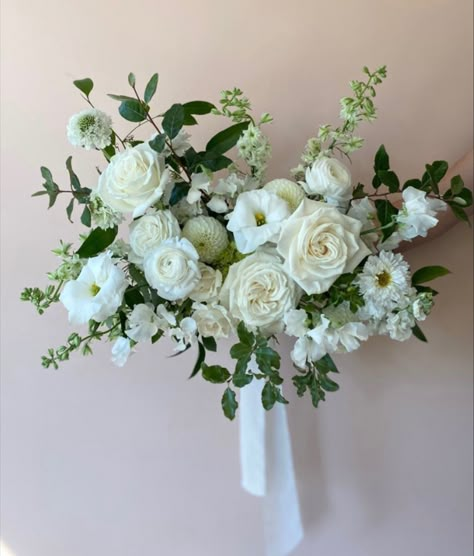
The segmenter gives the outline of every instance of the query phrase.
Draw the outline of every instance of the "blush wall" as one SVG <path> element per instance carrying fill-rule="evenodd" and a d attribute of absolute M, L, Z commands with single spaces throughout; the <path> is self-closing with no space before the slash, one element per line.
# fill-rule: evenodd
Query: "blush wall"
<path fill-rule="evenodd" d="M 379 121 L 362 129 L 367 149 L 353 157 L 354 179 L 369 180 L 372 155 L 383 140 L 402 179 L 419 175 L 425 162 L 443 158 L 453 162 L 472 146 L 472 6 L 469 0 L 338 0 L 242 0 L 236 3 L 215 1 L 111 0 L 2 0 L 2 110 L 1 219 L 2 231 L 1 536 L 14 556 L 168 555 L 173 556 L 259 556 L 263 554 L 260 503 L 239 488 L 237 424 L 225 421 L 219 408 L 220 389 L 200 380 L 186 381 L 193 355 L 167 360 L 170 346 L 142 348 L 125 369 L 113 368 L 106 345 L 91 359 L 76 357 L 57 372 L 40 368 L 40 356 L 48 346 L 59 345 L 68 334 L 65 311 L 58 306 L 41 318 L 17 299 L 23 286 L 45 284 L 45 273 L 56 264 L 50 250 L 61 240 L 73 239 L 80 227 L 67 224 L 62 199 L 57 210 L 45 211 L 45 198 L 31 199 L 30 194 L 40 187 L 39 165 L 48 165 L 59 182 L 66 180 L 64 160 L 73 152 L 77 171 L 87 184 L 95 179 L 91 155 L 73 150 L 65 138 L 65 122 L 84 105 L 70 82 L 88 75 L 96 81 L 95 101 L 111 113 L 117 106 L 104 93 L 125 93 L 127 72 L 134 71 L 142 84 L 156 70 L 161 75 L 157 111 L 175 101 L 218 100 L 219 90 L 238 85 L 252 98 L 257 113 L 268 111 L 276 118 L 269 130 L 275 150 L 269 177 L 287 176 L 306 140 L 320 123 L 337 121 L 338 99 L 348 92 L 347 81 L 360 75 L 360 67 L 388 64 L 389 78 L 378 94 Z M 351 356 L 338 358 L 341 388 L 317 412 L 290 392 L 289 416 L 307 537 L 294 556 L 443 556 L 472 554 L 472 242 L 469 227 L 458 225 L 435 243 L 427 243 L 406 254 L 413 267 L 436 263 L 449 267 L 453 273 L 439 282 L 440 298 L 424 329 L 431 342 L 427 346 L 415 340 L 402 344 L 375 338 Z M 204 119 L 197 134 L 198 142 L 218 128 Z M 284 356 L 290 376 L 289 342 L 284 342 Z"/>

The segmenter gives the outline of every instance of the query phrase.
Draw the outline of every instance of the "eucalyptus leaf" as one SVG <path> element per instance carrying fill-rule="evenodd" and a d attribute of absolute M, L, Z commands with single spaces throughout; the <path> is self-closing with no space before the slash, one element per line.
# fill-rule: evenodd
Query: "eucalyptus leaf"
<path fill-rule="evenodd" d="M 155 73 L 150 79 L 146 86 L 144 94 L 144 99 L 146 103 L 149 103 L 155 94 L 157 89 L 158 81 L 159 78 L 158 73 Z"/>
<path fill-rule="evenodd" d="M 85 94 L 87 98 L 88 98 L 92 90 L 94 85 L 92 80 L 89 78 L 85 78 L 73 81 L 74 86 L 80 90 L 81 92 Z"/>
<path fill-rule="evenodd" d="M 139 101 L 135 99 L 131 99 L 122 102 L 119 107 L 119 112 L 122 117 L 128 121 L 135 122 L 141 122 L 145 120 L 147 116 L 147 112 L 143 104 Z"/>

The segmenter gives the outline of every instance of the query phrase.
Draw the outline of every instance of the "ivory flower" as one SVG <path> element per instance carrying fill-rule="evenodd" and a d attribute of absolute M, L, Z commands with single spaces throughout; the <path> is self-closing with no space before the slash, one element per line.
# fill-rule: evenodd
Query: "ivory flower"
<path fill-rule="evenodd" d="M 331 158 L 321 155 L 315 161 L 306 171 L 305 178 L 306 182 L 302 183 L 303 187 L 308 194 L 313 195 L 317 194 L 323 197 L 326 202 L 333 205 L 344 205 L 350 199 L 352 194 L 351 175 L 349 169 L 341 162 L 335 158 Z"/>
<path fill-rule="evenodd" d="M 133 222 L 130 226 L 130 235 L 129 237 L 130 245 L 133 251 L 133 256 L 129 259 L 133 262 L 141 263 L 147 252 L 160 245 L 161 242 L 172 237 L 179 237 L 181 233 L 179 223 L 172 213 L 168 210 L 162 210 L 160 211 L 154 211 L 146 214 L 139 219 Z"/>

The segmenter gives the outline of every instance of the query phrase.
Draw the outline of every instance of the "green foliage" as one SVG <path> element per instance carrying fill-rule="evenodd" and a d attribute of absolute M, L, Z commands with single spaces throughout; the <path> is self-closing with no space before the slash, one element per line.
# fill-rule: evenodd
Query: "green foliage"
<path fill-rule="evenodd" d="M 216 352 L 217 348 L 217 344 L 215 339 L 212 337 L 202 337 L 202 342 L 205 348 L 209 351 Z"/>
<path fill-rule="evenodd" d="M 249 122 L 245 121 L 234 125 L 219 132 L 210 139 L 206 146 L 206 151 L 212 151 L 218 154 L 223 154 L 235 146 L 243 131 L 247 129 Z"/>
<path fill-rule="evenodd" d="M 221 403 L 224 414 L 228 419 L 232 420 L 235 418 L 237 407 L 238 409 L 238 404 L 235 393 L 231 388 L 227 387 L 223 394 Z"/>
<path fill-rule="evenodd" d="M 45 182 L 42 184 L 45 191 L 39 191 L 32 194 L 32 198 L 33 197 L 44 195 L 48 195 L 49 199 L 49 203 L 48 208 L 51 208 L 55 203 L 60 190 L 59 186 L 53 181 L 52 175 L 50 170 L 45 167 L 41 167 L 41 174 Z"/>
<path fill-rule="evenodd" d="M 27 301 L 33 304 L 40 315 L 54 303 L 59 302 L 60 290 L 62 286 L 62 281 L 57 287 L 51 285 L 47 286 L 45 290 L 36 287 L 30 288 L 26 288 L 21 292 L 20 299 L 23 301 Z"/>
<path fill-rule="evenodd" d="M 168 109 L 164 115 L 163 119 L 162 124 L 163 129 L 167 136 L 171 139 L 175 138 L 183 126 L 184 124 L 185 111 L 182 104 L 173 104 L 170 109 Z"/>
<path fill-rule="evenodd" d="M 383 199 L 375 199 L 375 205 L 378 219 L 381 225 L 382 232 L 382 236 L 384 241 L 390 237 L 396 229 L 397 224 L 395 219 L 399 211 L 390 201 Z"/>
<path fill-rule="evenodd" d="M 166 145 L 166 135 L 162 133 L 161 134 L 157 134 L 153 139 L 149 141 L 149 146 L 154 150 L 159 153 L 162 153 Z"/>
<path fill-rule="evenodd" d="M 144 93 L 144 101 L 148 104 L 152 99 L 156 92 L 159 78 L 158 73 L 155 73 L 150 79 L 146 86 Z"/>
<path fill-rule="evenodd" d="M 129 85 L 133 88 L 135 88 L 136 82 L 136 78 L 135 76 L 131 71 L 128 76 L 128 81 Z"/>
<path fill-rule="evenodd" d="M 230 119 L 237 124 L 246 121 L 252 121 L 252 117 L 249 113 L 251 109 L 251 105 L 249 99 L 243 95 L 243 91 L 237 88 L 233 88 L 232 90 L 225 90 L 221 92 L 221 98 L 219 102 L 221 106 L 220 110 L 214 107 L 211 112 L 216 115 L 221 115 Z"/>
<path fill-rule="evenodd" d="M 300 374 L 293 376 L 292 380 L 297 392 L 297 396 L 301 397 L 308 391 L 312 401 L 313 406 L 317 408 L 320 401 L 325 401 L 325 392 L 333 392 L 339 389 L 339 385 L 330 378 L 327 373 L 336 373 L 339 372 L 331 357 L 327 354 L 314 364 L 308 363 L 307 369 L 298 369 Z"/>
<path fill-rule="evenodd" d="M 417 324 L 415 324 L 415 325 L 412 329 L 413 335 L 418 339 L 423 342 L 428 342 L 428 341 L 425 335 Z"/>
<path fill-rule="evenodd" d="M 181 199 L 185 198 L 190 188 L 189 184 L 182 182 L 177 182 L 174 186 L 171 194 L 169 202 L 170 206 L 175 206 Z"/>
<path fill-rule="evenodd" d="M 227 382 L 231 376 L 228 370 L 223 367 L 219 365 L 215 365 L 209 366 L 205 364 L 202 364 L 201 369 L 202 375 L 204 379 L 212 383 L 218 384 Z"/>
<path fill-rule="evenodd" d="M 147 107 L 140 101 L 136 99 L 129 99 L 122 102 L 119 107 L 119 112 L 122 117 L 128 121 L 135 122 L 140 122 L 144 121 L 147 117 Z"/>
<path fill-rule="evenodd" d="M 413 274 L 412 279 L 412 284 L 415 285 L 421 284 L 432 280 L 446 275 L 451 272 L 443 266 L 427 266 L 418 270 Z"/>
<path fill-rule="evenodd" d="M 114 240 L 119 229 L 115 227 L 105 230 L 101 228 L 96 228 L 92 230 L 86 239 L 77 251 L 77 255 L 82 258 L 89 258 L 94 256 L 105 250 Z"/>
<path fill-rule="evenodd" d="M 94 85 L 92 80 L 89 78 L 84 78 L 77 80 L 73 81 L 74 86 L 80 90 L 88 99 Z"/>
<path fill-rule="evenodd" d="M 204 363 L 206 355 L 206 350 L 204 345 L 200 342 L 198 342 L 198 356 L 195 364 L 191 374 L 188 379 L 190 379 L 197 375 Z"/>

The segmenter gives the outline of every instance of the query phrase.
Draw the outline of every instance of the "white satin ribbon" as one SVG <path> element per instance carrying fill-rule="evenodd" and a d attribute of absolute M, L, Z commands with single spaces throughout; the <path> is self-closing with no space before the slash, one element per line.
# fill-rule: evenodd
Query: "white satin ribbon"
<path fill-rule="evenodd" d="M 240 402 L 239 406 L 240 426 L 241 481 L 243 488 L 253 495 L 264 497 L 264 520 L 266 556 L 287 556 L 301 541 L 304 535 L 301 519 L 287 418 L 285 405 L 277 403 L 269 413 L 264 410 L 261 401 L 261 393 L 265 381 L 254 379 L 251 383 L 240 390 Z M 252 361 L 249 366 L 252 370 L 256 370 Z"/>

